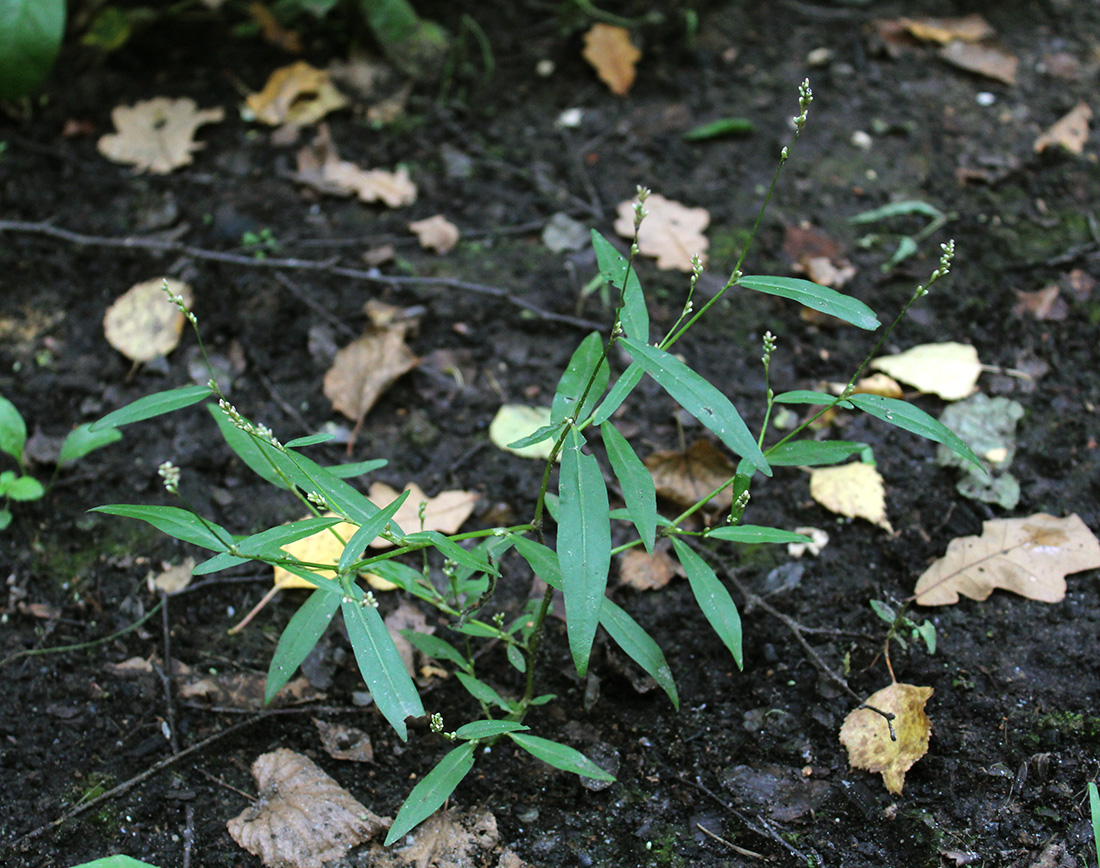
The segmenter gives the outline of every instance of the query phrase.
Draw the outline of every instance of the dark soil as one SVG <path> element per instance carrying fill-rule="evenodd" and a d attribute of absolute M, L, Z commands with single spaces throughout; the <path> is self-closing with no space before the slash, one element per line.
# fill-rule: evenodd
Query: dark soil
<path fill-rule="evenodd" d="M 366 299 L 425 308 L 412 348 L 421 356 L 446 348 L 466 359 L 463 384 L 425 367 L 408 374 L 371 410 L 351 457 L 390 460 L 372 479 L 484 493 L 471 527 L 529 517 L 542 468 L 489 446 L 486 427 L 502 401 L 546 403 L 586 321 L 607 324 L 598 294 L 577 302 L 595 266 L 591 253 L 553 254 L 538 239 L 549 216 L 562 210 L 611 237 L 615 206 L 641 185 L 712 213 L 709 292 L 719 286 L 754 218 L 797 106 L 796 83 L 810 75 L 816 99 L 745 271 L 792 274 L 782 248 L 784 227 L 806 222 L 839 241 L 860 271 L 846 289 L 889 319 L 934 266 L 942 240 L 957 239 L 955 272 L 916 308 L 885 350 L 948 339 L 974 344 L 989 370 L 980 388 L 1024 405 L 1014 465 L 1023 496 L 1012 516 L 1073 513 L 1100 530 L 1100 291 L 1072 293 L 1070 272 L 1100 279 L 1095 213 L 1100 184 L 1095 142 L 1080 156 L 1032 152 L 1034 138 L 1081 99 L 1095 103 L 1100 9 L 1094 2 L 760 3 L 708 2 L 692 40 L 676 15 L 640 31 L 645 58 L 631 96 L 613 98 L 580 57 L 580 33 L 562 29 L 550 3 L 491 3 L 469 8 L 492 44 L 496 72 L 483 83 L 470 47 L 446 87 L 418 86 L 401 121 L 380 131 L 349 111 L 328 120 L 342 157 L 367 166 L 408 165 L 421 191 L 416 205 L 395 211 L 306 193 L 284 176 L 295 153 L 237 115 L 242 86 L 255 90 L 287 56 L 261 42 L 233 37 L 225 20 L 155 23 L 105 61 L 68 47 L 39 101 L 0 125 L 2 220 L 49 223 L 97 239 L 170 238 L 192 248 L 240 255 L 241 233 L 270 230 L 284 256 L 363 269 L 362 252 L 392 242 L 399 256 L 379 274 L 460 279 L 510 293 L 492 296 L 451 286 L 358 279 L 312 270 L 92 243 L 22 231 L 0 232 L 0 392 L 17 405 L 46 454 L 49 440 L 149 392 L 189 383 L 198 354 L 191 336 L 164 363 L 136 369 L 106 343 L 100 325 L 106 306 L 131 284 L 167 273 L 191 282 L 207 346 L 234 368 L 232 400 L 287 440 L 342 420 L 322 395 L 326 340 L 342 346 L 363 329 Z M 875 775 L 849 769 L 838 728 L 856 702 L 822 673 L 783 620 L 744 605 L 746 661 L 741 673 L 698 611 L 685 581 L 646 595 L 620 589 L 613 596 L 658 639 L 679 682 L 680 712 L 657 690 L 638 692 L 630 665 L 601 638 L 590 679 L 574 678 L 560 622 L 552 623 L 541 678 L 558 699 L 529 718 L 533 730 L 618 762 L 618 783 L 596 793 L 507 749 L 482 758 L 453 801 L 492 810 L 503 842 L 537 866 L 1092 866 L 1086 785 L 1100 770 L 1100 585 L 1092 571 L 1071 576 L 1065 601 L 1048 605 L 1005 594 L 917 613 L 937 624 L 938 651 L 893 646 L 898 680 L 933 687 L 931 748 L 892 798 Z M 309 754 L 372 810 L 389 816 L 446 747 L 420 723 L 403 745 L 374 710 L 352 706 L 359 684 L 342 631 L 330 634 L 329 659 L 344 657 L 320 706 L 263 716 L 186 702 L 170 680 L 113 676 L 108 664 L 166 655 L 198 671 L 262 672 L 302 592 L 285 592 L 240 636 L 225 630 L 268 589 L 269 574 L 247 569 L 169 599 L 164 615 L 94 648 L 6 661 L 0 717 L 0 860 L 5 866 L 66 866 L 119 851 L 167 867 L 260 865 L 229 838 L 225 824 L 254 788 L 248 768 L 258 754 L 282 746 Z M 167 458 L 184 468 L 183 490 L 197 509 L 240 534 L 298 517 L 294 501 L 258 485 L 221 442 L 208 415 L 199 408 L 126 429 L 124 439 L 64 471 L 45 500 L 15 505 L 15 523 L 0 536 L 0 575 L 5 577 L 0 654 L 101 640 L 135 622 L 157 603 L 145 575 L 196 552 L 137 523 L 85 512 L 98 504 L 168 502 L 154 471 Z M 892 535 L 865 522 L 840 522 L 810 500 L 805 473 L 784 469 L 755 490 L 748 522 L 828 528 L 832 541 L 770 605 L 803 626 L 814 652 L 864 697 L 889 683 L 871 599 L 904 600 L 927 563 L 1002 510 L 963 499 L 930 443 L 857 417 L 838 436 L 870 442 L 887 485 Z M 739 405 L 752 428 L 761 422 L 759 343 L 765 328 L 780 336 L 772 377 L 779 390 L 845 379 L 870 347 L 867 334 L 804 322 L 794 304 L 736 294 L 677 348 Z M 113 107 L 162 94 L 227 108 L 226 122 L 202 128 L 195 164 L 167 176 L 137 176 L 96 154 Z M 983 12 L 1021 63 L 1014 88 L 944 66 L 927 46 L 887 58 L 866 26 L 873 17 Z M 859 250 L 849 216 L 898 198 L 924 200 L 956 216 L 898 270 L 879 271 L 888 249 Z M 642 455 L 681 444 L 672 405 L 644 383 L 627 407 L 632 441 Z M 376 763 L 358 766 L 323 754 L 311 716 L 356 725 L 371 732 Z M 405 224 L 439 212 L 459 225 L 465 240 L 444 258 L 419 249 Z M 657 330 L 676 319 L 687 281 L 641 266 Z M 757 590 L 788 555 L 780 548 L 722 555 L 744 586 Z M 1067 316 L 1045 321 L 1014 311 L 1018 292 L 1060 284 Z M 695 124 L 735 114 L 755 123 L 753 135 L 688 145 L 681 135 Z M 452 679 L 437 684 L 424 701 L 456 727 L 477 710 Z M 525 599 L 532 578 L 519 559 L 505 561 L 504 606 Z M 153 769 L 141 782 L 59 826 L 44 828 L 80 802 Z M 507 692 L 521 687 L 499 651 L 482 658 L 484 675 Z M 321 66 L 345 49 L 321 31 L 307 38 L 306 58 Z M 243 721 L 252 722 L 171 764 L 166 724 L 184 749 Z M 580 129 L 558 129 L 554 119 L 571 106 L 585 109 Z M 458 32 L 460 10 L 441 4 L 425 11 Z M 321 445 L 311 454 L 328 464 L 347 460 L 341 445 Z M 873 133 L 869 150 L 850 143 L 855 130 Z M 816 48 L 833 52 L 821 67 L 806 62 Z M 942 403 L 921 397 L 918 406 L 938 415 Z"/>

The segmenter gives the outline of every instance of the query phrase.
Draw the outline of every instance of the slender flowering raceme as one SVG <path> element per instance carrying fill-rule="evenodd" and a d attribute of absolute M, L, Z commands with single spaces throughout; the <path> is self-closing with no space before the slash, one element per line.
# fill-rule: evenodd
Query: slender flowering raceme
<path fill-rule="evenodd" d="M 158 468 L 158 475 L 162 478 L 165 488 L 169 493 L 176 494 L 178 491 L 178 486 L 180 478 L 180 468 L 169 461 L 164 461 Z"/>

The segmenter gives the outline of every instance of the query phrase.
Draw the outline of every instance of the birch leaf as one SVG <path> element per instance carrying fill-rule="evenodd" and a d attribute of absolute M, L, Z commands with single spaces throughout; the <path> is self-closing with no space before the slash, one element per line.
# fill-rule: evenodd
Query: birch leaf
<path fill-rule="evenodd" d="M 639 230 L 638 241 L 640 253 L 657 259 L 657 267 L 663 270 L 677 270 L 688 272 L 692 270 L 692 256 L 698 254 L 704 261 L 709 242 L 703 233 L 709 224 L 710 214 L 705 208 L 691 208 L 657 194 L 652 194 L 645 200 L 645 209 L 648 213 Z M 618 217 L 614 225 L 615 231 L 624 238 L 634 238 L 634 200 L 630 199 L 617 205 Z"/>
<path fill-rule="evenodd" d="M 948 401 L 959 400 L 973 394 L 982 369 L 976 349 L 971 346 L 954 342 L 919 345 L 903 353 L 874 359 L 869 366 L 916 388 L 922 392 L 935 394 Z"/>
<path fill-rule="evenodd" d="M 892 528 L 886 514 L 884 484 L 881 476 L 872 465 L 860 462 L 854 462 L 840 467 L 814 468 L 811 472 L 810 490 L 813 499 L 832 512 L 852 518 L 863 518 L 891 533 Z"/>
<path fill-rule="evenodd" d="M 404 339 L 405 327 L 401 325 L 396 327 L 370 331 L 337 352 L 332 368 L 325 375 L 323 387 L 325 396 L 331 401 L 334 408 L 356 422 L 356 434 L 361 426 L 366 414 L 378 399 L 398 378 L 418 364 L 419 360 L 407 346 Z"/>
<path fill-rule="evenodd" d="M 622 96 L 629 91 L 634 82 L 636 74 L 636 63 L 641 57 L 641 52 L 631 43 L 629 31 L 621 27 L 596 22 L 584 36 L 585 47 L 582 56 L 596 71 L 599 77 L 615 95 Z"/>
<path fill-rule="evenodd" d="M 1054 603 L 1063 599 L 1066 591 L 1065 575 L 1083 570 L 1100 568 L 1100 542 L 1076 514 L 1063 519 L 1040 513 L 1026 518 L 983 521 L 983 535 L 958 538 L 950 543 L 946 554 L 923 573 L 916 585 L 915 600 L 919 605 L 941 605 L 957 603 L 960 594 L 975 600 L 984 600 L 997 588 L 1008 590 L 1034 600 Z"/>
<path fill-rule="evenodd" d="M 841 729 L 840 739 L 848 751 L 849 763 L 852 767 L 881 773 L 887 790 L 895 795 L 902 792 L 906 772 L 927 752 L 932 723 L 924 711 L 924 706 L 933 693 L 933 688 L 900 683 L 895 683 L 868 698 L 865 704 L 896 716 L 892 721 L 897 741 L 891 739 L 887 722 L 883 716 L 867 708 L 857 709 L 848 715 Z"/>
<path fill-rule="evenodd" d="M 104 135 L 98 141 L 97 148 L 102 155 L 114 162 L 132 165 L 139 171 L 165 174 L 192 162 L 191 154 L 203 146 L 193 139 L 197 128 L 205 124 L 219 122 L 224 119 L 224 110 L 219 108 L 199 110 L 195 102 L 187 97 L 176 100 L 165 97 L 157 97 L 150 100 L 141 101 L 132 106 L 119 106 L 112 110 L 111 116 L 117 132 Z"/>

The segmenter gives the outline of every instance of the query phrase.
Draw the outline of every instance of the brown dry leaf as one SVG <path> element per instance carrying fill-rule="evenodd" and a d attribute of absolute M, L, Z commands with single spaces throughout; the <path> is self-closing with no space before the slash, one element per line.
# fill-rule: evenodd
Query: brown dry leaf
<path fill-rule="evenodd" d="M 923 708 L 933 693 L 933 688 L 900 683 L 896 683 L 877 692 L 866 700 L 866 704 L 882 711 L 894 714 L 893 726 L 898 740 L 891 739 L 887 722 L 883 716 L 867 708 L 857 709 L 848 715 L 840 731 L 840 740 L 847 750 L 850 767 L 881 773 L 886 789 L 895 795 L 902 792 L 906 772 L 927 752 L 931 729 L 931 723 Z"/>
<path fill-rule="evenodd" d="M 410 676 L 415 678 L 417 674 L 415 663 L 416 652 L 413 646 L 406 637 L 400 633 L 404 630 L 410 630 L 419 633 L 431 634 L 435 632 L 435 627 L 429 627 L 425 615 L 407 600 L 402 600 L 398 607 L 384 618 L 384 623 Z"/>
<path fill-rule="evenodd" d="M 272 126 L 287 124 L 302 126 L 316 122 L 326 115 L 347 105 L 348 101 L 331 82 L 327 72 L 317 69 L 304 61 L 300 61 L 275 70 L 270 76 L 262 91 L 246 96 L 247 108 L 256 121 Z"/>
<path fill-rule="evenodd" d="M 1016 83 L 1016 73 L 1018 65 L 1018 59 L 1005 49 L 996 45 L 967 43 L 960 40 L 954 40 L 940 48 L 939 56 L 948 63 L 959 68 L 1000 81 L 1013 87 Z"/>
<path fill-rule="evenodd" d="M 195 131 L 202 125 L 223 121 L 225 111 L 221 108 L 198 110 L 195 101 L 189 98 L 174 99 L 158 97 L 153 99 L 139 102 L 131 107 L 119 106 L 112 110 L 112 120 L 118 132 L 104 135 L 98 141 L 97 148 L 101 154 L 111 161 L 135 166 L 137 170 L 165 174 L 192 162 L 191 154 L 204 146 L 194 140 Z"/>
<path fill-rule="evenodd" d="M 259 672 L 247 672 L 200 676 L 196 671 L 186 682 L 180 685 L 180 697 L 215 707 L 261 710 L 265 708 L 264 695 L 267 674 Z M 312 687 L 304 677 L 299 677 L 287 683 L 272 700 L 270 707 L 283 707 L 311 702 L 323 698 L 324 694 Z"/>
<path fill-rule="evenodd" d="M 465 868 L 482 863 L 483 857 L 497 845 L 499 837 L 495 816 L 487 808 L 463 813 L 447 812 L 437 812 L 412 832 L 410 844 L 397 852 L 402 863 L 417 868 Z"/>
<path fill-rule="evenodd" d="M 785 231 L 783 247 L 785 253 L 810 280 L 821 285 L 839 288 L 849 281 L 857 272 L 853 264 L 843 256 L 840 244 L 822 231 L 807 224 L 788 226 Z M 820 312 L 807 308 L 802 308 L 803 319 L 821 316 Z"/>
<path fill-rule="evenodd" d="M 405 326 L 370 331 L 336 353 L 333 365 L 324 377 L 323 390 L 335 409 L 357 423 L 348 444 L 350 449 L 367 413 L 377 400 L 397 379 L 417 365 L 419 360 L 405 344 Z"/>
<path fill-rule="evenodd" d="M 945 44 L 955 40 L 966 42 L 977 42 L 994 37 L 996 33 L 992 26 L 979 14 L 973 14 L 962 17 L 950 18 L 923 18 L 919 19 L 901 18 L 900 22 L 909 33 L 917 39 Z"/>
<path fill-rule="evenodd" d="M 599 77 L 615 95 L 623 96 L 628 92 L 635 81 L 637 61 L 641 58 L 641 52 L 631 41 L 629 31 L 621 27 L 596 22 L 584 36 L 585 47 L 581 55 L 594 67 Z"/>
<path fill-rule="evenodd" d="M 253 764 L 252 773 L 259 789 L 259 800 L 227 823 L 229 833 L 238 844 L 261 859 L 267 868 L 323 868 L 324 863 L 344 856 L 351 848 L 388 828 L 392 821 L 372 813 L 305 756 L 286 749 L 280 749 L 260 756 Z"/>
<path fill-rule="evenodd" d="M 832 512 L 849 517 L 865 519 L 889 532 L 894 532 L 886 515 L 884 484 L 881 476 L 873 465 L 860 462 L 854 462 L 837 467 L 814 468 L 811 472 L 810 489 L 813 499 Z"/>
<path fill-rule="evenodd" d="M 170 353 L 178 344 L 185 321 L 184 313 L 167 298 L 163 288 L 166 283 L 171 292 L 181 297 L 189 309 L 193 300 L 191 286 L 171 278 L 156 278 L 135 285 L 113 302 L 106 312 L 103 323 L 106 340 L 117 350 L 134 362 L 145 362 Z"/>
<path fill-rule="evenodd" d="M 853 390 L 853 394 L 871 394 L 900 399 L 904 393 L 899 383 L 887 374 L 881 372 L 860 379 L 856 383 Z M 829 383 L 830 392 L 836 395 L 840 394 L 846 389 L 847 383 Z"/>
<path fill-rule="evenodd" d="M 1083 151 L 1089 135 L 1089 123 L 1093 115 L 1092 109 L 1084 102 L 1080 101 L 1072 109 L 1035 140 L 1034 151 L 1038 153 L 1052 147 L 1060 147 L 1074 154 L 1080 155 Z"/>
<path fill-rule="evenodd" d="M 297 180 L 320 192 L 331 195 L 346 196 L 354 194 L 363 202 L 381 201 L 390 208 L 406 206 L 416 201 L 418 191 L 405 167 L 400 167 L 394 172 L 378 169 L 365 170 L 348 161 L 341 160 L 326 124 L 321 124 L 312 143 L 300 149 L 297 154 Z"/>
<path fill-rule="evenodd" d="M 455 247 L 460 237 L 459 229 L 439 213 L 429 218 L 422 220 L 410 222 L 408 228 L 417 235 L 422 248 L 434 250 L 443 255 Z"/>
<path fill-rule="evenodd" d="M 640 548 L 635 547 L 627 550 L 621 555 L 619 570 L 620 583 L 639 591 L 657 590 L 667 585 L 674 575 L 683 575 L 683 570 L 679 563 L 668 555 L 667 546 L 659 544 L 652 555 Z"/>
<path fill-rule="evenodd" d="M 1056 284 L 1052 284 L 1035 292 L 1016 291 L 1017 302 L 1013 309 L 1014 313 L 1021 315 L 1027 314 L 1041 321 L 1064 321 L 1070 312 L 1067 303 L 1060 295 L 1060 287 Z"/>
<path fill-rule="evenodd" d="M 443 491 L 434 497 L 428 497 L 416 483 L 410 482 L 404 488 L 411 492 L 392 520 L 408 534 L 422 530 L 432 530 L 447 534 L 455 533 L 469 517 L 480 495 L 476 493 L 458 490 Z M 368 498 L 376 504 L 389 504 L 400 494 L 385 483 L 375 482 L 369 487 Z M 383 538 L 377 538 L 369 544 L 371 548 L 380 549 L 388 548 L 392 545 Z M 421 508 L 424 504 L 423 527 L 421 527 Z"/>
<path fill-rule="evenodd" d="M 681 507 L 690 506 L 735 475 L 736 467 L 727 456 L 708 440 L 698 440 L 690 446 L 686 453 L 677 451 L 664 451 L 653 453 L 646 458 L 644 462 L 653 477 L 657 494 Z M 732 502 L 732 496 L 728 488 L 709 502 L 712 508 L 720 510 L 728 509 Z"/>
<path fill-rule="evenodd" d="M 151 591 L 158 591 L 168 594 L 178 593 L 189 585 L 195 564 L 194 558 L 188 557 L 182 563 L 175 565 L 163 563 L 160 573 L 151 571 L 146 575 L 147 585 Z"/>
<path fill-rule="evenodd" d="M 639 231 L 638 241 L 640 253 L 657 258 L 657 267 L 664 270 L 676 269 L 687 272 L 692 270 L 692 256 L 697 254 L 705 263 L 705 252 L 709 243 L 703 232 L 709 224 L 710 216 L 705 208 L 690 208 L 657 194 L 652 194 L 645 201 L 646 216 Z M 615 230 L 621 237 L 634 238 L 634 199 L 619 203 L 617 208 L 618 218 L 613 226 Z"/>
<path fill-rule="evenodd" d="M 298 35 L 295 31 L 283 27 L 275 16 L 265 4 L 258 2 L 251 2 L 248 8 L 249 14 L 253 20 L 261 29 L 261 36 L 266 42 L 292 54 L 298 54 L 303 50 Z"/>
<path fill-rule="evenodd" d="M 360 762 L 374 762 L 373 746 L 369 734 L 359 729 L 314 718 L 312 721 L 318 730 L 324 751 L 332 758 L 345 761 Z"/>
<path fill-rule="evenodd" d="M 946 554 L 922 574 L 915 587 L 915 601 L 920 605 L 943 605 L 957 603 L 960 594 L 975 600 L 984 600 L 997 588 L 1011 591 L 1031 599 L 1053 603 L 1064 599 L 1067 574 L 1100 567 L 1100 542 L 1076 514 L 1060 519 L 1040 512 L 1027 518 L 984 521 L 982 535 L 957 538 L 949 544 Z"/>
<path fill-rule="evenodd" d="M 920 345 L 900 354 L 876 358 L 870 364 L 871 368 L 882 371 L 898 380 L 913 386 L 922 392 L 936 394 L 945 400 L 954 401 L 968 397 L 976 391 L 976 385 L 982 369 L 976 349 L 972 346 L 953 342 Z"/>

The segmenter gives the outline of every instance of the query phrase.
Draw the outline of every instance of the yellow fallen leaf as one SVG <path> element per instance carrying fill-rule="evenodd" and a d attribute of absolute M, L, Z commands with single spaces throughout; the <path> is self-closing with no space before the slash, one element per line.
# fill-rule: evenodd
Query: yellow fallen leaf
<path fill-rule="evenodd" d="M 1071 110 L 1037 138 L 1034 144 L 1034 151 L 1038 153 L 1052 147 L 1060 147 L 1074 154 L 1081 155 L 1089 135 L 1089 123 L 1093 115 L 1092 109 L 1084 102 L 1080 101 Z"/>
<path fill-rule="evenodd" d="M 112 110 L 111 116 L 117 132 L 104 135 L 98 141 L 97 150 L 110 161 L 131 165 L 140 171 L 165 174 L 192 162 L 192 153 L 204 146 L 193 139 L 198 126 L 223 120 L 225 111 L 221 108 L 198 110 L 195 101 L 189 98 L 174 99 L 158 97 L 150 100 L 141 101 L 130 107 L 119 106 Z"/>
<path fill-rule="evenodd" d="M 920 345 L 900 354 L 876 358 L 870 363 L 870 367 L 883 372 L 926 393 L 936 394 L 945 400 L 960 400 L 973 394 L 982 369 L 976 349 L 972 346 L 953 342 Z"/>
<path fill-rule="evenodd" d="M 932 723 L 923 709 L 934 688 L 896 683 L 877 692 L 867 699 L 866 704 L 896 716 L 892 722 L 896 738 L 892 741 L 886 718 L 867 708 L 857 709 L 848 715 L 840 731 L 840 740 L 847 750 L 850 767 L 881 773 L 886 789 L 895 795 L 902 792 L 906 772 L 927 752 Z"/>
<path fill-rule="evenodd" d="M 347 105 L 347 100 L 331 82 L 326 72 L 315 68 L 302 60 L 274 71 L 261 91 L 245 97 L 247 108 L 256 121 L 272 126 L 290 124 L 301 126 L 314 123 L 329 113 Z"/>
<path fill-rule="evenodd" d="M 736 474 L 736 465 L 709 440 L 701 439 L 694 442 L 686 452 L 674 451 L 661 451 L 650 454 L 644 461 L 653 478 L 657 494 L 680 507 L 688 507 L 719 487 Z M 732 502 L 732 494 L 728 488 L 709 502 L 712 507 L 721 510 L 728 509 Z"/>
<path fill-rule="evenodd" d="M 498 447 L 521 457 L 544 460 L 548 458 L 553 448 L 554 439 L 552 438 L 530 445 L 513 449 L 510 444 L 519 441 L 550 423 L 551 409 L 547 407 L 538 407 L 515 404 L 503 404 L 490 422 L 489 435 L 491 442 Z"/>
<path fill-rule="evenodd" d="M 458 490 L 443 491 L 434 497 L 428 497 L 416 483 L 410 482 L 404 488 L 411 493 L 393 517 L 393 522 L 408 534 L 422 530 L 432 530 L 447 534 L 454 534 L 470 516 L 479 497 L 477 493 Z M 369 499 L 376 504 L 392 503 L 400 493 L 382 482 L 374 482 L 368 492 Z M 380 536 L 370 543 L 370 548 L 379 549 L 390 548 L 391 544 Z"/>
<path fill-rule="evenodd" d="M 118 298 L 106 311 L 103 323 L 105 336 L 110 345 L 134 362 L 145 362 L 170 353 L 178 344 L 186 318 L 178 307 L 169 300 L 164 291 L 165 283 L 172 293 L 181 297 L 187 307 L 191 306 L 193 298 L 190 286 L 177 280 L 159 277 L 135 285 Z"/>
<path fill-rule="evenodd" d="M 440 213 L 424 220 L 410 222 L 407 227 L 417 235 L 421 247 L 434 250 L 442 255 L 448 252 L 458 243 L 460 235 L 458 228 Z"/>
<path fill-rule="evenodd" d="M 958 602 L 959 593 L 975 600 L 984 600 L 997 588 L 1011 591 L 1031 599 L 1053 603 L 1064 599 L 1067 574 L 1100 567 L 1100 542 L 1076 514 L 1063 519 L 1041 513 L 1025 518 L 984 521 L 982 535 L 957 538 L 949 544 L 946 554 L 922 574 L 915 587 L 915 601 L 920 605 L 944 605 Z"/>
<path fill-rule="evenodd" d="M 910 34 L 917 39 L 945 44 L 956 39 L 966 42 L 976 42 L 993 37 L 996 33 L 992 26 L 979 14 L 973 14 L 962 17 L 950 18 L 928 18 L 914 19 L 902 17 L 899 21 Z"/>
<path fill-rule="evenodd" d="M 873 466 L 859 461 L 837 467 L 814 468 L 811 472 L 810 490 L 813 499 L 832 512 L 849 517 L 866 519 L 889 532 L 893 532 L 885 510 L 884 484 L 881 476 Z"/>
<path fill-rule="evenodd" d="M 635 81 L 637 61 L 641 58 L 641 51 L 631 43 L 629 31 L 621 27 L 596 22 L 584 36 L 585 47 L 581 55 L 596 71 L 599 77 L 615 95 L 623 96 L 628 92 Z"/>
<path fill-rule="evenodd" d="M 699 255 L 705 264 L 705 253 L 709 243 L 703 232 L 709 224 L 710 216 L 705 208 L 690 208 L 657 194 L 652 194 L 646 200 L 644 205 L 647 215 L 641 225 L 638 236 L 639 249 L 643 255 L 657 258 L 657 268 L 665 270 L 675 269 L 686 272 L 692 271 L 692 255 Z M 618 218 L 614 224 L 614 229 L 621 237 L 634 238 L 634 200 L 628 200 L 617 205 Z"/>

